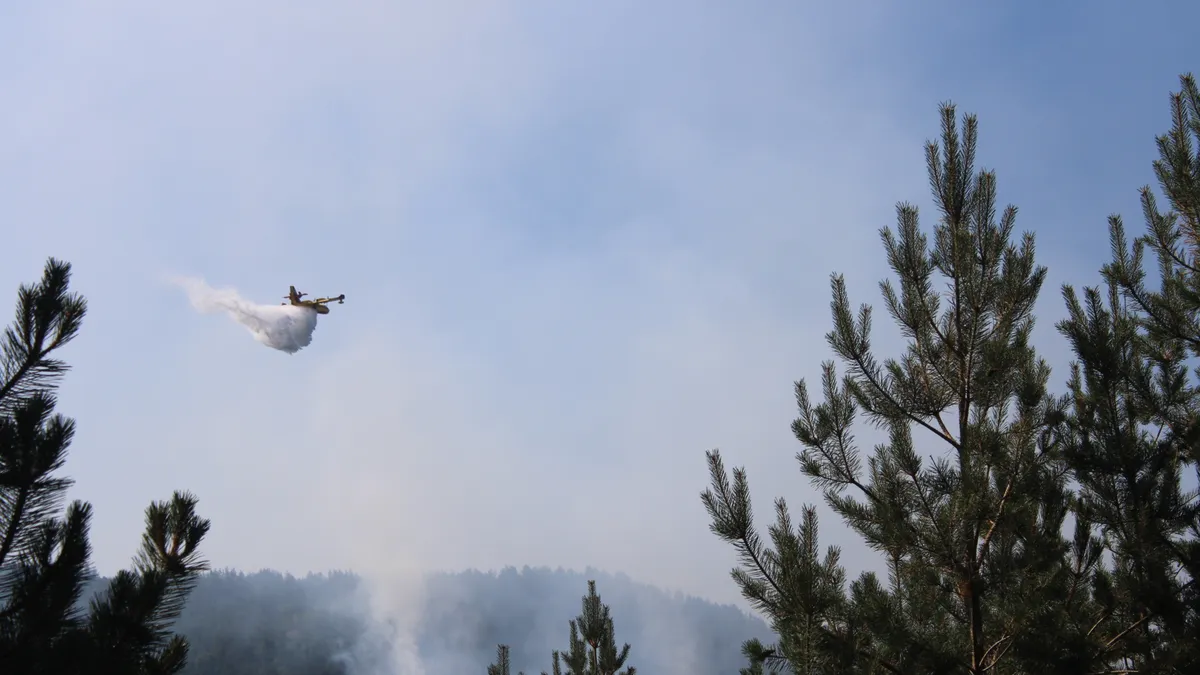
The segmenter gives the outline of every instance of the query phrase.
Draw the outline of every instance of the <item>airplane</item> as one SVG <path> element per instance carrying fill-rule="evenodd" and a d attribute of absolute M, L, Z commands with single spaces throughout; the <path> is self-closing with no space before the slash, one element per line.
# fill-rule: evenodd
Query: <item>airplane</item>
<path fill-rule="evenodd" d="M 290 287 L 289 295 L 284 298 L 289 301 L 281 304 L 284 305 L 290 304 L 294 306 L 301 306 L 310 308 L 322 315 L 328 314 L 330 311 L 326 304 L 336 300 L 340 304 L 344 304 L 344 294 L 335 297 L 321 298 L 310 300 L 302 300 L 300 299 L 308 293 L 297 292 L 294 285 Z"/>

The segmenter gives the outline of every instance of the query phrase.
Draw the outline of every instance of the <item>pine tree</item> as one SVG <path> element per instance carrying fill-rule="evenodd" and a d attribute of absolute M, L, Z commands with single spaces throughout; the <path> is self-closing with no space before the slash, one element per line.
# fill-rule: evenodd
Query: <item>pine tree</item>
<path fill-rule="evenodd" d="M 55 475 L 64 465 L 75 428 L 74 421 L 54 412 L 56 388 L 68 368 L 55 353 L 77 336 L 87 308 L 85 299 L 69 291 L 70 265 L 50 258 L 38 285 L 20 286 L 15 323 L 6 330 L 0 352 L 0 673 L 85 674 L 178 673 L 186 664 L 187 642 L 169 630 L 196 578 L 207 566 L 199 557 L 198 547 L 210 526 L 195 513 L 196 498 L 177 491 L 169 502 L 155 502 L 148 507 L 141 548 L 133 570 L 119 573 L 102 596 L 92 601 L 87 612 L 80 611 L 80 595 L 89 575 L 91 505 L 77 500 L 67 506 L 64 518 L 55 517 L 72 480 Z"/>
<path fill-rule="evenodd" d="M 496 663 L 488 666 L 487 671 L 487 675 L 510 675 L 510 669 L 509 646 L 501 644 L 497 649 L 497 658 Z M 523 672 L 517 675 L 524 675 Z"/>
<path fill-rule="evenodd" d="M 635 675 L 637 670 L 631 667 L 621 670 L 628 658 L 631 647 L 626 643 L 618 650 L 615 639 L 615 630 L 609 607 L 603 603 L 596 591 L 595 580 L 588 580 L 588 594 L 582 598 L 582 612 L 577 618 L 569 622 L 570 638 L 567 653 L 553 653 L 553 667 L 555 675 L 559 673 L 559 660 L 560 656 L 568 675 Z"/>
<path fill-rule="evenodd" d="M 609 606 L 603 603 L 596 591 L 595 580 L 588 580 L 588 594 L 582 598 L 582 613 L 569 622 L 569 647 L 566 652 L 552 651 L 552 675 L 637 675 L 635 667 L 625 667 L 631 648 L 626 642 L 618 651 L 615 638 L 615 628 Z M 499 644 L 496 663 L 488 666 L 488 675 L 509 675 L 509 647 Z"/>
<path fill-rule="evenodd" d="M 1200 480 L 1200 394 L 1188 370 L 1187 358 L 1200 355 L 1200 92 L 1193 77 L 1185 75 L 1171 101 L 1172 131 L 1157 138 L 1160 158 L 1153 165 L 1170 208 L 1162 213 L 1149 186 L 1140 191 L 1148 233 L 1129 246 L 1120 216 L 1109 217 L 1113 261 L 1102 269 L 1106 288 L 1086 288 L 1082 302 L 1071 285 L 1062 289 L 1071 313 L 1058 327 L 1073 345 L 1078 362 L 1072 365 L 1070 384 L 1072 411 L 1065 425 L 1066 455 L 1079 488 L 1077 518 L 1086 524 L 1097 610 L 1093 630 L 1102 637 L 1105 658 L 1112 668 L 1141 673 L 1195 672 L 1200 669 L 1200 590 L 1195 586 L 1200 568 L 1200 509 L 1197 492 L 1182 490 L 1181 476 L 1190 469 Z M 1156 254 L 1159 272 L 1158 290 L 1147 289 L 1143 258 L 1147 246 Z"/>
<path fill-rule="evenodd" d="M 812 404 L 805 381 L 795 383 L 799 414 L 792 427 L 804 450 L 797 455 L 804 472 L 823 491 L 827 504 L 882 557 L 888 578 L 867 571 L 847 587 L 836 547 L 819 556 L 816 511 L 807 507 L 796 529 L 784 500 L 778 499 L 768 546 L 755 531 L 746 471 L 735 468 L 731 484 L 718 450 L 708 452 L 712 486 L 701 495 L 716 534 L 737 548 L 742 564 L 732 574 L 746 598 L 769 618 L 780 641 L 770 651 L 797 673 L 954 673 L 1091 672 L 1097 651 L 1085 632 L 1074 628 L 1088 608 L 1087 592 L 1073 597 L 1069 544 L 1061 533 L 1070 503 L 1059 439 L 1051 430 L 1064 419 L 1064 402 L 1046 393 L 1050 369 L 1030 345 L 1034 306 L 1047 271 L 1035 264 L 1032 234 L 1013 242 L 1017 210 L 1010 205 L 996 217 L 996 177 L 991 171 L 976 171 L 977 119 L 966 115 L 960 136 L 954 105 L 941 106 L 942 142 L 926 144 L 926 161 L 933 196 L 942 216 L 929 237 L 921 231 L 917 207 L 899 203 L 897 229 L 881 229 L 881 239 L 900 289 L 887 279 L 880 284 L 885 306 L 908 342 L 903 356 L 880 363 L 871 344 L 872 308 L 864 305 L 854 314 L 842 275 L 832 276 L 834 328 L 826 338 L 849 372 L 839 380 L 833 361 L 823 364 L 823 403 Z M 853 432 L 860 412 L 887 436 L 864 461 Z M 746 645 L 754 661 L 769 666 L 761 645 Z"/>

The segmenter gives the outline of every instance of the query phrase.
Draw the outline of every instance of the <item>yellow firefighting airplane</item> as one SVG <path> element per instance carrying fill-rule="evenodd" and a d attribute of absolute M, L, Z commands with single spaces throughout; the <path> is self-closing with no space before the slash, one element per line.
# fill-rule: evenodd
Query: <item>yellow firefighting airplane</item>
<path fill-rule="evenodd" d="M 289 295 L 284 297 L 290 302 L 280 303 L 284 305 L 290 304 L 294 306 L 301 306 L 310 308 L 322 315 L 328 314 L 330 311 L 326 305 L 331 302 L 336 301 L 340 304 L 344 304 L 344 294 L 335 297 L 321 298 L 310 300 L 300 300 L 306 293 L 297 292 L 295 286 L 289 286 L 290 290 Z"/>

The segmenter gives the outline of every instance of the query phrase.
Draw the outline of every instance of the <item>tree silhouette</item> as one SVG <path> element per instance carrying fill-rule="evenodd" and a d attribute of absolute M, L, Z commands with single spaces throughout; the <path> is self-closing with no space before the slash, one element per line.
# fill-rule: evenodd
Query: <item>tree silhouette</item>
<path fill-rule="evenodd" d="M 96 674 L 178 673 L 186 664 L 187 642 L 169 631 L 199 573 L 207 568 L 197 549 L 211 525 L 196 514 L 196 497 L 177 491 L 170 501 L 152 503 L 145 512 L 146 527 L 133 570 L 120 572 L 86 611 L 81 611 L 78 600 L 89 575 L 91 505 L 77 500 L 68 505 L 64 517 L 56 517 L 72 481 L 59 475 L 75 430 L 74 421 L 54 412 L 56 388 L 69 367 L 54 354 L 78 335 L 87 307 L 84 298 L 69 291 L 70 264 L 50 258 L 38 284 L 20 286 L 15 321 L 4 333 L 0 366 L 0 673 Z"/>
<path fill-rule="evenodd" d="M 569 621 L 569 647 L 565 653 L 555 650 L 552 654 L 552 675 L 636 675 L 636 669 L 628 666 L 623 670 L 631 649 L 627 642 L 618 650 L 615 638 L 615 629 L 610 609 L 596 592 L 596 581 L 588 580 L 588 594 L 582 597 L 582 611 L 580 615 Z M 510 675 L 509 646 L 501 644 L 497 649 L 497 661 L 487 668 L 488 675 Z"/>

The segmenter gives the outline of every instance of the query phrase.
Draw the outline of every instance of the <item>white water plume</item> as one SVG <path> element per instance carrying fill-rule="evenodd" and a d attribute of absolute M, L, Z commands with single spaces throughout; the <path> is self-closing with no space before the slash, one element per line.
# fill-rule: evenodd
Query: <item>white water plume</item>
<path fill-rule="evenodd" d="M 317 324 L 318 314 L 312 308 L 289 305 L 264 305 L 245 300 L 234 288 L 214 289 L 201 279 L 189 278 L 178 278 L 173 281 L 185 289 L 194 308 L 203 313 L 223 311 L 250 331 L 257 341 L 274 349 L 292 354 L 309 345 Z"/>

